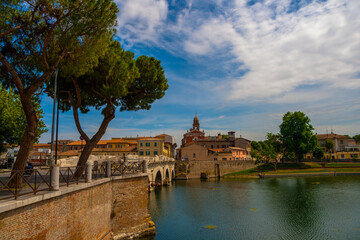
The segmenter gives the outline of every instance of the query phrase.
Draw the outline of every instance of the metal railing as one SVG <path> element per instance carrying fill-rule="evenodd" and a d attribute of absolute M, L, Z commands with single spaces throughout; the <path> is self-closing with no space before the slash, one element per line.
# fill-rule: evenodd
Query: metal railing
<path fill-rule="evenodd" d="M 68 186 L 73 184 L 77 184 L 80 182 L 86 182 L 85 175 L 85 167 L 61 167 L 59 170 L 59 186 Z"/>
<path fill-rule="evenodd" d="M 144 162 L 142 161 L 120 161 L 118 162 L 112 162 L 111 167 L 111 174 L 114 175 L 121 175 L 138 173 L 143 171 L 144 167 Z"/>
<path fill-rule="evenodd" d="M 32 169 L 32 170 L 18 171 L 14 170 L 11 172 L 6 173 L 2 173 L 0 177 L 0 200 L 12 198 L 18 199 L 18 197 L 23 195 L 30 194 L 35 194 L 41 191 L 47 191 L 51 190 L 50 170 L 40 170 Z"/>
<path fill-rule="evenodd" d="M 94 161 L 94 164 L 92 168 L 92 178 L 96 180 L 100 178 L 104 178 L 107 177 L 106 174 L 106 162 L 104 162 L 100 164 L 96 161 Z"/>
<path fill-rule="evenodd" d="M 121 176 L 143 172 L 147 172 L 147 160 L 125 161 L 120 159 L 119 161 L 98 163 L 96 160 L 92 166 L 76 167 L 55 167 L 43 170 L 44 169 L 35 169 L 20 171 L 12 171 L 0 173 L 0 200 L 15 198 L 16 200 L 20 196 L 27 194 L 35 194 L 38 192 L 43 191 L 58 190 L 59 187 L 88 182 L 90 181 L 113 176 Z M 52 170 L 56 170 L 55 175 Z"/>

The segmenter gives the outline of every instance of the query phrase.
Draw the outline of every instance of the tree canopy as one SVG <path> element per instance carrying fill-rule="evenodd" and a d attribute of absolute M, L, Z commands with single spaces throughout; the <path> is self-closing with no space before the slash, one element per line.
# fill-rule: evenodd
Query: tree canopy
<path fill-rule="evenodd" d="M 23 135 L 26 128 L 26 118 L 19 97 L 19 95 L 14 93 L 11 87 L 7 90 L 3 88 L 0 83 L 0 103 L 1 101 L 0 110 L 0 152 L 4 151 L 4 144 L 6 143 L 12 146 L 16 146 L 20 144 Z M 43 115 L 43 112 L 37 99 L 33 99 L 36 113 L 40 119 L 36 134 L 34 141 L 37 142 L 40 136 L 47 131 L 45 124 L 42 119 Z"/>
<path fill-rule="evenodd" d="M 252 141 L 251 144 L 251 156 L 256 159 L 256 163 L 271 163 L 273 164 L 275 169 L 278 161 L 280 157 L 282 148 L 282 145 L 279 139 L 279 135 L 277 134 L 267 133 L 266 140 L 257 142 L 258 141 Z"/>
<path fill-rule="evenodd" d="M 323 148 L 319 147 L 321 146 L 316 146 L 313 151 L 313 156 L 317 159 L 322 159 L 324 156 L 324 152 Z"/>
<path fill-rule="evenodd" d="M 104 53 L 108 39 L 112 36 L 116 22 L 116 14 L 118 10 L 116 4 L 110 0 L 80 0 L 76 1 L 66 0 L 29 0 L 25 1 L 13 0 L 3 0 L 0 6 L 0 49 L 0 80 L 5 87 L 13 86 L 19 94 L 27 121 L 27 127 L 22 140 L 17 160 L 14 166 L 14 170 L 24 169 L 38 126 L 39 120 L 34 112 L 33 96 L 40 93 L 45 83 L 49 81 L 50 77 L 62 61 L 73 62 L 78 59 L 76 72 L 80 75 L 97 64 L 98 56 Z"/>
<path fill-rule="evenodd" d="M 299 111 L 295 112 L 287 112 L 283 117 L 283 121 L 280 126 L 280 140 L 282 141 L 285 151 L 289 154 L 293 153 L 296 157 L 296 161 L 299 162 L 303 159 L 303 155 L 314 149 L 315 146 L 317 146 L 317 139 L 313 132 L 314 128 L 310 123 L 310 119 L 302 112 Z"/>
<path fill-rule="evenodd" d="M 87 72 L 79 76 L 72 64 L 66 64 L 61 67 L 59 75 L 61 104 L 59 105 L 64 112 L 72 109 L 76 126 L 80 134 L 85 139 L 86 144 L 78 162 L 78 166 L 84 166 L 92 150 L 104 134 L 110 121 L 115 117 L 115 111 L 118 106 L 121 111 L 127 111 L 144 109 L 148 110 L 156 99 L 163 97 L 168 87 L 167 81 L 160 61 L 152 57 L 140 56 L 135 61 L 133 52 L 123 50 L 118 40 L 111 40 L 104 55 L 99 58 L 98 65 Z M 97 132 L 90 138 L 81 127 L 78 111 L 82 113 L 87 113 L 91 107 L 101 111 L 104 118 Z"/>
<path fill-rule="evenodd" d="M 353 136 L 353 140 L 354 138 L 356 142 L 359 143 L 360 143 L 360 134 L 356 134 L 358 135 Z"/>

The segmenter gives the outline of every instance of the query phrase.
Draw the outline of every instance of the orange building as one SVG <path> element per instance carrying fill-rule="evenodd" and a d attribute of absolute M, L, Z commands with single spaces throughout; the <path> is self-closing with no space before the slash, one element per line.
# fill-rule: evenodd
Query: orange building
<path fill-rule="evenodd" d="M 196 141 L 205 137 L 205 133 L 203 129 L 201 132 L 200 127 L 200 125 L 199 120 L 197 116 L 195 116 L 193 120 L 193 128 L 186 131 L 188 132 L 183 135 L 182 143 L 181 147 L 185 147 L 188 144 L 192 142 Z"/>

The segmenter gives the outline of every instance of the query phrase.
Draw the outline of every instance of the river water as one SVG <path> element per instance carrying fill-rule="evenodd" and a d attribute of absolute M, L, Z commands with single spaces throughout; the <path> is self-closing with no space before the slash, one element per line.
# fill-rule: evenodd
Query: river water
<path fill-rule="evenodd" d="M 202 181 L 198 180 L 177 181 L 171 186 L 156 190 L 150 193 L 149 200 L 149 210 L 157 229 L 156 237 L 150 239 L 162 240 L 211 239 L 328 239 L 342 240 L 347 239 L 360 239 L 360 176 L 340 176 L 338 177 L 308 177 L 259 179 L 219 180 Z"/>

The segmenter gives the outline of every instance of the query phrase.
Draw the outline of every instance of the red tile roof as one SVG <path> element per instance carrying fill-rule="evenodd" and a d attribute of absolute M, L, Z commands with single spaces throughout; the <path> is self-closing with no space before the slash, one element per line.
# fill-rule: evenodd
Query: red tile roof
<path fill-rule="evenodd" d="M 79 146 L 83 145 L 83 147 L 86 143 L 84 139 L 83 141 L 77 140 L 79 141 L 72 142 L 66 145 L 71 146 Z M 109 140 L 101 140 L 96 144 L 99 145 L 106 145 Z"/>
<path fill-rule="evenodd" d="M 324 140 L 329 138 L 330 139 L 335 139 L 333 138 L 342 139 L 351 139 L 350 137 L 342 135 L 331 133 L 329 134 L 319 134 L 315 135 L 317 136 L 319 140 Z"/>

